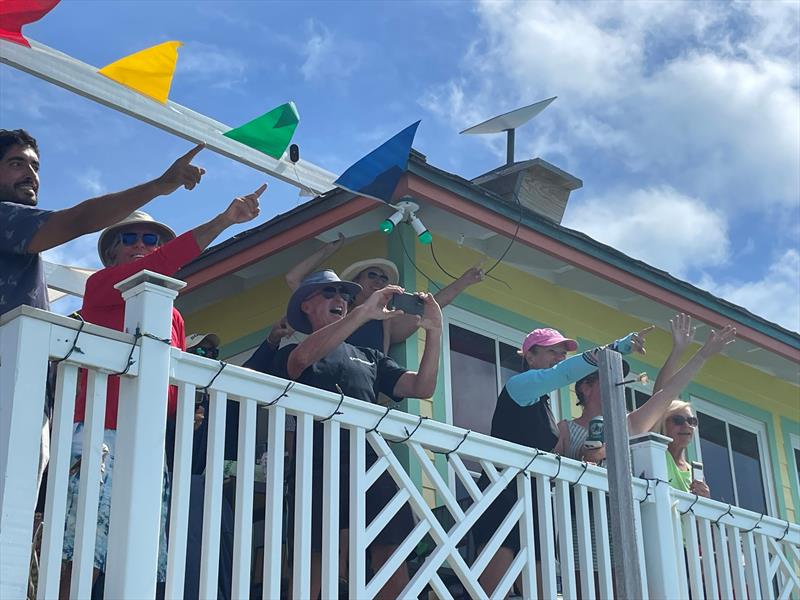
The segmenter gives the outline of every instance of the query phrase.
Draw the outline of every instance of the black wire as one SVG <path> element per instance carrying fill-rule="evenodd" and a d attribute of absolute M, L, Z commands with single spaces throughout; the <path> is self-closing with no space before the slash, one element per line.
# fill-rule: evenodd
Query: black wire
<path fill-rule="evenodd" d="M 74 351 L 78 350 L 78 353 L 83 354 L 83 352 L 77 345 L 79 337 L 85 326 L 86 322 L 83 318 L 79 313 L 75 313 L 76 318 L 80 320 L 80 325 L 77 331 L 76 335 L 70 348 L 66 354 L 63 357 L 53 361 L 53 365 L 56 365 L 68 359 Z"/>
<path fill-rule="evenodd" d="M 519 207 L 519 214 L 516 226 L 515 231 L 509 244 L 496 262 L 488 269 L 484 271 L 487 275 L 499 265 L 505 257 L 517 239 L 523 218 L 523 207 L 516 192 L 513 196 Z"/>
<path fill-rule="evenodd" d="M 278 401 L 284 397 L 288 397 L 288 392 L 294 387 L 295 383 L 294 381 L 289 381 L 285 387 L 283 391 L 278 397 L 271 401 L 265 404 L 264 407 L 268 407 L 272 406 L 278 402 Z"/>
<path fill-rule="evenodd" d="M 340 398 L 336 408 L 329 416 L 324 418 L 320 420 L 320 423 L 333 419 L 335 416 L 343 414 L 343 411 L 338 410 L 341 406 L 345 397 L 343 392 L 338 384 L 335 385 L 340 394 Z"/>
<path fill-rule="evenodd" d="M 459 278 L 453 275 L 446 270 L 441 264 L 435 254 L 434 244 L 432 240 L 430 244 L 429 244 L 432 257 L 435 263 L 442 272 L 449 277 L 455 280 Z"/>
<path fill-rule="evenodd" d="M 428 280 L 437 290 L 441 290 L 441 286 L 435 283 L 434 280 L 425 273 L 418 267 L 416 263 L 410 255 L 404 241 L 402 234 L 398 234 L 402 248 L 406 257 L 411 263 L 414 266 L 415 270 Z"/>

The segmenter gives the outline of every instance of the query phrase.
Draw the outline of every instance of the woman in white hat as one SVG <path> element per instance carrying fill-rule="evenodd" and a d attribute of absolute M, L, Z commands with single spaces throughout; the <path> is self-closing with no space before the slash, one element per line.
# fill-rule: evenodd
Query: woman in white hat
<path fill-rule="evenodd" d="M 376 257 L 352 263 L 340 272 L 342 279 L 351 281 L 360 285 L 362 289 L 353 301 L 352 307 L 360 305 L 375 292 L 384 288 L 388 285 L 397 285 L 399 281 L 399 272 L 395 263 L 384 258 Z M 390 345 L 401 343 L 418 329 L 418 319 L 414 316 L 402 316 L 394 319 L 382 321 L 376 320 L 368 322 L 348 338 L 347 342 L 355 346 L 372 348 L 387 353 Z M 316 252 L 290 270 L 286 275 L 287 284 L 294 292 L 306 277 L 327 259 L 342 247 L 345 238 L 340 232 L 337 239 L 326 244 Z M 468 287 L 483 280 L 485 276 L 483 270 L 478 267 L 470 267 L 460 277 L 434 295 L 438 305 L 443 308 L 449 304 L 463 291 Z"/>
<path fill-rule="evenodd" d="M 88 322 L 119 330 L 123 329 L 125 304 L 120 293 L 114 285 L 145 269 L 166 275 L 173 275 L 184 265 L 198 256 L 219 234 L 232 225 L 250 221 L 259 215 L 259 198 L 266 188 L 266 183 L 250 195 L 235 198 L 226 210 L 204 224 L 177 237 L 170 227 L 155 220 L 146 213 L 137 210 L 125 219 L 103 231 L 98 241 L 98 251 L 105 268 L 93 274 L 87 281 L 81 315 Z M 119 389 L 119 377 L 109 375 L 106 402 L 104 440 L 109 449 L 102 477 L 94 562 L 94 576 L 105 570 L 105 566 L 113 470 Z M 77 507 L 79 471 L 69 481 L 68 507 L 63 556 L 65 563 L 61 581 L 63 590 L 69 590 L 72 557 L 74 548 L 75 518 Z M 77 463 L 81 454 L 83 424 L 86 406 L 86 372 L 82 372 L 79 379 L 72 450 L 72 464 Z M 164 581 L 166 574 L 166 544 L 165 523 L 169 493 L 168 479 L 165 477 L 158 575 L 159 581 Z M 173 308 L 171 344 L 185 350 L 184 321 L 177 309 Z M 173 385 L 168 394 L 168 416 L 175 417 L 177 406 L 177 390 Z"/>

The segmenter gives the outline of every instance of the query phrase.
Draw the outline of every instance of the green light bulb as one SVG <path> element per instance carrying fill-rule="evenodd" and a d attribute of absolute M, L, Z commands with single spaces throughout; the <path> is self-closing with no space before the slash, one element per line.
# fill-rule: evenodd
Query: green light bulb
<path fill-rule="evenodd" d="M 380 225 L 380 229 L 383 233 L 388 234 L 389 234 L 393 231 L 394 227 L 394 223 L 389 219 L 385 219 Z"/>
<path fill-rule="evenodd" d="M 429 231 L 426 230 L 419 234 L 418 238 L 421 244 L 427 245 L 431 243 L 432 241 L 432 236 Z"/>

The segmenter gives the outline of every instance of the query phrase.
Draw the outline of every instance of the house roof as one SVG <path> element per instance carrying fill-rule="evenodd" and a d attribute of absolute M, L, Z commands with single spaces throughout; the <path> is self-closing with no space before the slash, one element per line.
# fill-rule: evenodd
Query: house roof
<path fill-rule="evenodd" d="M 800 335 L 663 271 L 629 256 L 578 231 L 572 230 L 459 176 L 430 165 L 422 154 L 414 151 L 410 157 L 408 172 L 398 189 L 414 196 L 417 179 L 453 194 L 478 208 L 486 209 L 530 231 L 622 271 L 634 277 L 699 305 L 727 319 L 733 320 L 794 349 L 795 360 L 800 347 Z M 189 281 L 190 289 L 225 273 L 219 268 L 248 253 L 252 259 L 269 255 L 270 241 L 280 236 L 290 236 L 295 241 L 312 237 L 350 218 L 376 208 L 376 202 L 336 188 L 256 227 L 241 233 L 207 250 L 197 259 L 183 268 L 177 275 Z M 325 221 L 315 228 L 307 227 L 311 222 Z M 566 177 L 580 181 L 565 172 Z M 307 230 L 305 234 L 300 230 L 305 226 Z"/>

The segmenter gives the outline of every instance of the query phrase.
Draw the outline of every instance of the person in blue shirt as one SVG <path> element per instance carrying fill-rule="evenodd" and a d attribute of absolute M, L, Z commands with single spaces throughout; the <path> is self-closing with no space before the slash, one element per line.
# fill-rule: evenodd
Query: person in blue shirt
<path fill-rule="evenodd" d="M 508 379 L 499 396 L 492 421 L 491 436 L 548 452 L 553 451 L 559 439 L 559 432 L 550 406 L 548 393 L 568 385 L 597 370 L 597 356 L 602 346 L 567 358 L 567 353 L 578 349 L 577 341 L 565 337 L 555 329 L 542 328 L 531 331 L 526 337 L 519 353 L 522 358 L 524 371 Z M 496 531 L 517 500 L 516 483 L 511 483 L 497 498 L 475 525 L 474 533 L 478 546 L 484 546 Z M 518 529 L 516 527 L 504 541 L 480 577 L 481 585 L 490 597 L 520 548 Z M 645 336 L 653 327 L 649 327 L 637 333 L 631 333 L 607 346 L 623 354 L 629 354 L 634 351 L 644 353 Z M 534 539 L 537 568 L 540 560 L 540 547 L 538 537 L 538 528 L 534 528 Z M 480 484 L 487 485 L 489 480 L 484 476 Z M 533 511 L 536 516 L 536 498 L 534 494 Z"/>
<path fill-rule="evenodd" d="M 86 234 L 100 230 L 116 223 L 156 197 L 173 193 L 180 185 L 192 190 L 199 182 L 205 170 L 189 163 L 204 146 L 199 145 L 177 160 L 160 176 L 153 180 L 121 192 L 113 193 L 87 200 L 69 208 L 55 211 L 38 208 L 40 155 L 36 140 L 24 130 L 0 130 L 0 220 L 3 232 L 0 236 L 0 315 L 22 305 L 28 305 L 36 308 L 49 309 L 44 272 L 40 253 Z"/>

